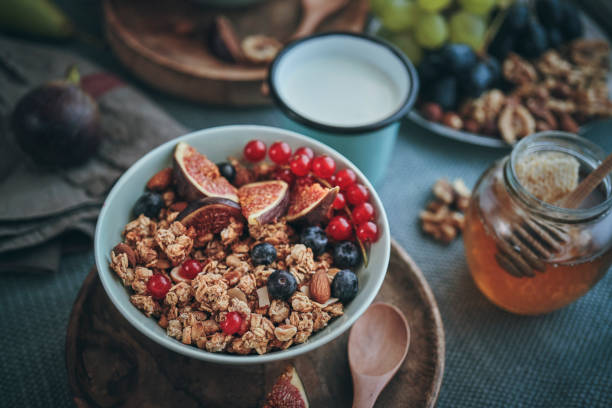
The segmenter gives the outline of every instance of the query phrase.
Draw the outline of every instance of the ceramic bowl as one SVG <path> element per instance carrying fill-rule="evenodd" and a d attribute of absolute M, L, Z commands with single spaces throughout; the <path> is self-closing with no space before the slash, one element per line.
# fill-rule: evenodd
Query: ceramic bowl
<path fill-rule="evenodd" d="M 154 149 L 131 166 L 116 183 L 104 202 L 96 227 L 94 246 L 96 266 L 103 286 L 113 304 L 132 325 L 147 337 L 167 348 L 189 357 L 221 364 L 254 364 L 292 358 L 320 347 L 345 332 L 367 308 L 378 293 L 386 273 L 390 254 L 390 237 L 388 221 L 382 204 L 376 192 L 364 176 L 348 159 L 329 147 L 312 139 L 290 131 L 269 127 L 244 125 L 213 128 L 197 131 L 170 141 Z M 123 228 L 130 220 L 131 207 L 143 192 L 146 183 L 151 176 L 160 170 L 171 165 L 173 148 L 180 141 L 187 142 L 215 162 L 225 161 L 228 156 L 240 156 L 245 143 L 252 139 L 260 139 L 268 145 L 279 140 L 286 141 L 294 150 L 301 146 L 308 146 L 318 154 L 327 154 L 336 161 L 338 169 L 349 168 L 356 172 L 358 178 L 371 191 L 371 201 L 378 217 L 377 221 L 380 231 L 380 239 L 371 246 L 369 265 L 357 271 L 360 289 L 357 296 L 346 306 L 344 315 L 331 322 L 327 327 L 310 337 L 305 343 L 293 346 L 286 350 L 260 355 L 253 354 L 245 356 L 208 352 L 193 346 L 186 345 L 166 335 L 165 330 L 158 326 L 156 320 L 147 317 L 130 303 L 128 291 L 109 266 L 111 249 L 120 241 Z"/>
<path fill-rule="evenodd" d="M 390 160 L 400 124 L 400 119 L 404 117 L 412 107 L 418 94 L 418 77 L 413 65 L 402 52 L 388 42 L 366 35 L 344 32 L 333 32 L 315 35 L 298 40 L 288 45 L 277 55 L 270 68 L 268 78 L 270 93 L 277 106 L 285 113 L 286 127 L 312 137 L 329 145 L 348 157 L 368 178 L 374 185 L 382 179 Z M 376 86 L 385 86 L 396 94 L 387 112 L 374 121 L 350 124 L 349 122 L 333 123 L 311 112 L 300 111 L 300 101 L 304 99 L 300 87 L 310 90 L 314 87 L 306 81 L 298 88 L 293 83 L 298 68 L 309 63 L 315 58 L 319 58 L 331 56 L 329 65 L 316 76 L 316 81 L 339 82 L 333 76 L 342 71 L 343 81 L 350 81 L 346 75 L 346 65 L 339 66 L 338 57 L 367 67 L 374 72 L 381 72 L 386 78 L 386 85 L 377 82 Z M 374 85 L 370 84 L 363 92 L 372 95 Z M 356 81 L 350 87 L 365 87 L 363 83 Z M 363 104 L 353 105 L 353 111 L 360 109 Z M 329 108 L 337 109 L 338 103 Z"/>

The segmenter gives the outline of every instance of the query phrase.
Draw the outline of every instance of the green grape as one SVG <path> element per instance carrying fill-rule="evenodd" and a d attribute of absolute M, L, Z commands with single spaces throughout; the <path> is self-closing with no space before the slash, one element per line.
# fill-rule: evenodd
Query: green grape
<path fill-rule="evenodd" d="M 370 4 L 371 10 L 374 14 L 379 15 L 380 15 L 389 2 L 389 0 L 370 0 Z"/>
<path fill-rule="evenodd" d="M 486 30 L 486 24 L 483 18 L 479 16 L 463 11 L 459 11 L 450 18 L 450 36 L 451 42 L 467 44 L 475 50 L 479 50 L 482 46 L 485 38 Z"/>
<path fill-rule="evenodd" d="M 416 24 L 415 30 L 416 40 L 418 44 L 425 48 L 437 48 L 444 44 L 448 37 L 448 30 L 447 25 L 443 17 L 439 14 L 432 14 L 428 13 L 420 17 Z"/>
<path fill-rule="evenodd" d="M 449 6 L 452 0 L 418 0 L 419 7 L 425 11 L 430 12 L 437 12 L 442 10 Z"/>
<path fill-rule="evenodd" d="M 497 1 L 495 0 L 459 0 L 459 3 L 464 10 L 474 14 L 483 15 L 488 14 L 495 5 Z"/>
<path fill-rule="evenodd" d="M 388 39 L 404 52 L 411 61 L 417 66 L 421 60 L 423 56 L 423 52 L 420 46 L 416 42 L 412 35 L 403 33 L 404 34 L 397 34 L 390 37 Z"/>
<path fill-rule="evenodd" d="M 417 9 L 416 3 L 412 0 L 385 0 L 385 7 L 381 9 L 379 16 L 383 25 L 388 29 L 396 32 L 405 31 L 414 25 Z"/>

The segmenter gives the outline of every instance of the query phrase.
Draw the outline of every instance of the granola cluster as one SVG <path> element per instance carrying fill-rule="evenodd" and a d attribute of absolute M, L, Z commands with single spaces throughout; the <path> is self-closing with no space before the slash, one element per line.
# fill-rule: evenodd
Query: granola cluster
<path fill-rule="evenodd" d="M 310 279 L 318 272 L 326 273 L 330 282 L 338 269 L 331 267 L 331 255 L 327 252 L 315 258 L 311 249 L 297 242 L 295 231 L 283 220 L 268 224 L 247 226 L 240 220 L 233 219 L 220 233 L 198 237 L 193 227 L 187 228 L 176 219 L 184 205 L 176 201 L 176 196 L 171 188 L 162 193 L 166 204 L 156 220 L 142 215 L 126 225 L 123 234 L 123 242 L 117 245 L 110 254 L 110 266 L 131 292 L 130 301 L 147 316 L 156 318 L 168 335 L 184 343 L 212 352 L 225 352 L 244 355 L 254 353 L 260 354 L 288 348 L 293 344 L 303 343 L 314 333 L 326 327 L 330 320 L 343 314 L 343 304 L 335 298 L 322 305 L 309 298 Z M 295 278 L 300 288 L 286 301 L 269 298 L 266 287 L 268 276 L 276 269 L 288 270 Z M 272 244 L 277 252 L 277 260 L 268 265 L 253 265 L 249 251 L 256 245 L 264 242 Z M 173 285 L 163 299 L 156 299 L 147 291 L 147 281 L 155 274 L 161 274 L 172 280 Z M 203 270 L 192 280 L 185 279 L 174 273 L 186 259 L 196 259 L 203 265 Z M 242 317 L 242 325 L 236 334 L 225 334 L 219 326 L 229 312 L 238 312 Z"/>

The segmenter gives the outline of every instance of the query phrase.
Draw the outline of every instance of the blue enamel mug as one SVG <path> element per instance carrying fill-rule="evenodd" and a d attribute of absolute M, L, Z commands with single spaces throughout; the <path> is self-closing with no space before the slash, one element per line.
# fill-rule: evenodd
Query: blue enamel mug
<path fill-rule="evenodd" d="M 415 68 L 402 52 L 387 42 L 366 35 L 344 32 L 330 32 L 307 37 L 291 43 L 280 52 L 271 65 L 268 77 L 270 93 L 277 106 L 285 113 L 285 127 L 314 138 L 332 147 L 346 156 L 365 174 L 372 183 L 376 183 L 383 178 L 394 147 L 401 120 L 412 107 L 418 93 L 418 79 Z"/>

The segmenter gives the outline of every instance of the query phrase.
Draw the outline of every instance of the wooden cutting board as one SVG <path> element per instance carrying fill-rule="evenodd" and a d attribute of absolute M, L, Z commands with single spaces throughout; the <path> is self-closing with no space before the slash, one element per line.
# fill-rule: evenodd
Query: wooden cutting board
<path fill-rule="evenodd" d="M 287 363 L 283 362 L 241 367 L 216 365 L 188 358 L 168 350 L 148 339 L 129 324 L 112 305 L 105 292 L 94 268 L 86 278 L 74 304 L 67 330 L 66 347 L 66 359 L 69 381 L 77 407 L 143 406 L 152 407 L 261 407 L 266 394 Z M 397 243 L 393 242 L 388 272 L 377 300 L 393 304 L 403 311 L 411 328 L 411 342 L 407 357 L 397 374 L 383 391 L 375 407 L 434 407 L 440 388 L 444 367 L 444 334 L 441 317 L 433 295 L 420 269 Z M 347 355 L 348 331 L 337 339 L 318 349 L 292 360 L 304 384 L 312 407 L 350 407 L 352 402 L 352 386 Z"/>
<path fill-rule="evenodd" d="M 266 34 L 284 42 L 296 30 L 301 17 L 301 0 L 268 0 L 246 7 L 223 9 L 204 7 L 189 0 L 104 0 L 103 5 L 107 40 L 120 61 L 139 78 L 156 88 L 193 101 L 227 105 L 261 105 L 271 102 L 261 94 L 261 85 L 267 74 L 267 67 L 231 64 L 221 61 L 209 52 L 206 40 L 206 28 L 216 16 L 223 15 L 229 18 L 240 38 L 254 34 Z M 369 0 L 351 0 L 348 4 L 321 24 L 318 31 L 363 31 L 369 7 Z M 195 31 L 185 32 L 185 27 L 195 27 Z"/>

